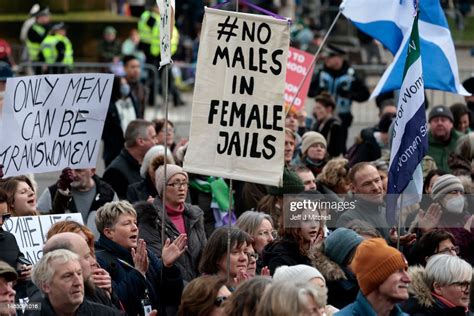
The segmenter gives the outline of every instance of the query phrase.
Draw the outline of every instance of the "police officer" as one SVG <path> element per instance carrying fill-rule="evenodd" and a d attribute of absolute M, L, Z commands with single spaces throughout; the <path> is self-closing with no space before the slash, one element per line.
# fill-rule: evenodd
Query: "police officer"
<path fill-rule="evenodd" d="M 43 69 L 44 73 L 54 74 L 66 72 L 67 68 L 72 68 L 73 60 L 73 50 L 71 42 L 66 36 L 66 29 L 64 23 L 56 23 L 51 29 L 49 35 L 45 38 L 41 44 L 41 50 L 40 59 L 46 63 Z M 66 66 L 48 66 L 57 63 L 61 63 Z"/>
<path fill-rule="evenodd" d="M 308 93 L 308 97 L 314 97 L 325 91 L 329 93 L 334 99 L 336 103 L 336 111 L 342 123 L 344 144 L 346 144 L 348 133 L 348 129 L 351 125 L 353 118 L 351 111 L 352 101 L 362 102 L 367 100 L 370 95 L 369 91 L 363 80 L 356 75 L 355 71 L 349 64 L 345 58 L 346 52 L 342 49 L 329 43 L 324 50 L 324 67 L 319 70 L 315 70 L 312 79 Z"/>
<path fill-rule="evenodd" d="M 27 37 L 26 42 L 28 52 L 29 60 L 32 62 L 39 62 L 39 55 L 41 48 L 41 44 L 48 34 L 50 19 L 50 12 L 48 7 L 41 8 L 34 14 L 35 20 L 34 24 L 30 27 L 27 33 Z M 41 71 L 41 67 L 34 67 L 35 74 L 39 74 Z"/>

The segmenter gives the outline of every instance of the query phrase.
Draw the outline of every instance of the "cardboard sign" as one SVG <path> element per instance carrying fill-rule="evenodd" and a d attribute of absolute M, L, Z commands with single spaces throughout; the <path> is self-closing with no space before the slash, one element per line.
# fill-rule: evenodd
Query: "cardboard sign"
<path fill-rule="evenodd" d="M 28 173 L 48 172 L 62 169 L 66 167 L 79 168 L 88 168 L 95 167 L 104 123 L 110 100 L 113 81 L 113 74 L 69 74 L 65 75 L 46 75 L 25 77 L 9 78 L 7 82 L 2 116 L 0 118 L 0 163 L 4 165 L 5 176 L 13 176 Z"/>
<path fill-rule="evenodd" d="M 172 28 L 171 24 L 172 20 L 175 21 L 171 17 L 172 13 L 171 6 L 172 5 L 170 0 L 156 0 L 160 13 L 160 50 L 161 48 L 160 55 L 161 60 L 160 63 L 160 67 L 171 63 L 171 34 Z"/>
<path fill-rule="evenodd" d="M 198 56 L 196 82 L 194 92 L 190 139 L 184 162 L 184 168 L 189 172 L 278 186 L 282 177 L 284 162 L 284 111 L 285 67 L 289 44 L 289 28 L 287 20 L 279 20 L 266 16 L 231 12 L 206 8 Z"/>
<path fill-rule="evenodd" d="M 42 256 L 42 249 L 45 242 L 47 233 L 51 226 L 57 222 L 64 220 L 71 220 L 83 224 L 82 215 L 79 213 L 70 213 L 68 214 L 59 214 L 35 216 L 12 217 L 5 221 L 3 225 L 3 229 L 11 233 L 15 236 L 17 242 L 20 249 L 27 259 L 34 264 L 36 264 Z"/>
<path fill-rule="evenodd" d="M 314 65 L 310 68 L 314 56 L 304 51 L 290 47 L 288 55 L 285 91 L 285 105 L 290 105 L 293 100 L 304 77 L 307 73 L 311 74 L 307 76 L 305 81 L 293 104 L 293 107 L 298 110 L 304 107 L 304 104 L 310 84 L 313 71 Z"/>

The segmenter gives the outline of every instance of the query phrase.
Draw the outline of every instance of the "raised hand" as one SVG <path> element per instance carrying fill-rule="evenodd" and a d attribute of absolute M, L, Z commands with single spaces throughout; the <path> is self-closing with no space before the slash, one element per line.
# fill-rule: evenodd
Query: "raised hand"
<path fill-rule="evenodd" d="M 266 266 L 262 268 L 260 274 L 262 276 L 266 276 L 270 277 L 271 276 L 270 272 L 270 268 L 269 270 L 268 266 Z"/>
<path fill-rule="evenodd" d="M 139 239 L 137 244 L 137 248 L 136 249 L 132 248 L 131 252 L 135 268 L 143 275 L 145 276 L 146 272 L 148 271 L 149 263 L 145 240 Z"/>
<path fill-rule="evenodd" d="M 187 247 L 187 234 L 181 234 L 171 243 L 169 237 L 166 241 L 163 247 L 162 254 L 162 259 L 164 267 L 171 267 L 178 258 L 186 251 Z"/>
<path fill-rule="evenodd" d="M 442 210 L 440 205 L 437 203 L 432 203 L 426 212 L 420 211 L 418 214 L 418 227 L 424 232 L 426 232 L 433 229 L 438 226 L 440 218 L 442 214 Z"/>
<path fill-rule="evenodd" d="M 72 169 L 68 167 L 67 167 L 63 169 L 61 174 L 57 183 L 58 188 L 65 191 L 69 190 L 70 188 L 71 183 L 74 181 L 74 174 Z"/>

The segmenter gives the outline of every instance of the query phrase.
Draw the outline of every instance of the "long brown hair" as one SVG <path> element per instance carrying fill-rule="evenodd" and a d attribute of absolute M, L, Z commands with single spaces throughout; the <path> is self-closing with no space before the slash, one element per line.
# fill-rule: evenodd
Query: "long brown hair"
<path fill-rule="evenodd" d="M 13 208 L 13 207 L 15 200 L 15 196 L 19 183 L 23 182 L 27 183 L 32 190 L 36 193 L 33 185 L 30 179 L 26 176 L 13 176 L 15 177 L 10 177 L 2 181 L 1 186 L 8 196 L 8 202 L 7 200 L 8 207 L 12 214 L 12 216 L 19 216 Z M 34 213 L 29 215 L 38 215 L 40 214 L 36 211 Z"/>

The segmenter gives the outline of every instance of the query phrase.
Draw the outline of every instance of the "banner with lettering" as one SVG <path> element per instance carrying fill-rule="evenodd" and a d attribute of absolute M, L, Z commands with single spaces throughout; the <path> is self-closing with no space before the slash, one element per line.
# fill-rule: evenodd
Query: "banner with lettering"
<path fill-rule="evenodd" d="M 282 176 L 284 161 L 284 98 L 286 66 L 289 44 L 289 26 L 287 21 L 266 16 L 232 12 L 206 8 L 201 35 L 200 49 L 198 55 L 197 70 L 193 101 L 193 109 L 189 143 L 184 162 L 184 168 L 190 172 L 270 185 L 279 185 Z"/>
<path fill-rule="evenodd" d="M 70 213 L 68 214 L 60 214 L 35 216 L 13 217 L 6 220 L 3 225 L 3 229 L 11 233 L 15 236 L 18 245 L 20 249 L 25 256 L 31 263 L 36 264 L 42 256 L 42 249 L 45 242 L 47 233 L 51 226 L 57 222 L 65 220 L 74 221 L 83 224 L 82 214 L 78 213 Z"/>
<path fill-rule="evenodd" d="M 310 84 L 314 66 L 310 68 L 314 56 L 304 51 L 291 47 L 290 47 L 287 61 L 286 70 L 285 100 L 285 104 L 290 105 L 294 98 L 293 107 L 297 110 L 304 108 L 304 105 Z M 303 81 L 304 77 L 308 73 L 309 73 L 296 98 L 295 97 L 299 87 Z"/>
<path fill-rule="evenodd" d="M 3 109 L 0 115 L 0 164 L 4 164 L 4 172 L 6 176 L 13 176 L 28 173 L 48 172 L 62 169 L 66 167 L 79 168 L 88 168 L 95 167 L 104 123 L 110 100 L 113 81 L 113 74 L 98 74 L 86 73 L 84 74 L 47 75 L 11 78 L 7 80 Z"/>

